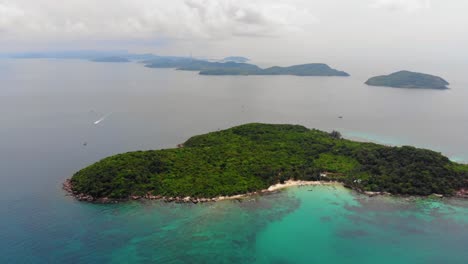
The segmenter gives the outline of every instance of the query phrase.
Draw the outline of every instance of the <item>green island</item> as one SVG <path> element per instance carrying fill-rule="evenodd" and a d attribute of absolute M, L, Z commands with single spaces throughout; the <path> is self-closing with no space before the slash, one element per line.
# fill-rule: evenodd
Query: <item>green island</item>
<path fill-rule="evenodd" d="M 276 66 L 263 69 L 253 64 L 232 61 L 220 62 L 214 62 L 202 60 L 193 60 L 185 58 L 167 58 L 161 57 L 151 60 L 145 61 L 145 67 L 154 68 L 176 68 L 177 70 L 190 71 L 197 71 L 202 75 L 285 75 L 308 76 L 349 76 L 348 73 L 334 69 L 323 63 L 313 63 L 283 67 Z"/>
<path fill-rule="evenodd" d="M 295 65 L 287 67 L 282 67 L 276 66 L 264 69 L 258 68 L 257 66 L 249 64 L 243 65 L 240 67 L 224 67 L 202 68 L 200 70 L 200 75 L 285 75 L 308 76 L 349 76 L 349 74 L 345 72 L 334 69 L 325 64 L 319 63 L 308 63 L 310 64 Z M 251 67 L 253 66 L 257 68 Z"/>
<path fill-rule="evenodd" d="M 251 59 L 245 57 L 239 56 L 229 56 L 224 58 L 223 59 L 219 61 L 222 62 L 230 62 L 245 63 Z"/>
<path fill-rule="evenodd" d="M 177 70 L 190 71 L 197 71 L 201 73 L 199 74 L 204 74 L 204 72 L 211 71 L 225 71 L 226 75 L 230 74 L 231 75 L 248 75 L 255 72 L 261 71 L 261 68 L 255 65 L 246 63 L 228 62 L 212 62 L 197 60 L 187 64 L 181 67 L 177 68 Z"/>
<path fill-rule="evenodd" d="M 441 77 L 421 73 L 406 71 L 401 71 L 386 75 L 373 77 L 366 81 L 365 84 L 373 86 L 380 86 L 402 88 L 415 88 L 438 89 L 448 89 L 447 86 L 449 83 Z"/>
<path fill-rule="evenodd" d="M 340 133 L 335 131 L 329 133 L 296 125 L 280 125 L 252 123 L 193 137 L 177 148 L 170 149 L 130 152 L 109 157 L 76 172 L 68 183 L 68 190 L 81 200 L 95 201 L 101 199 L 128 199 L 133 196 L 142 197 L 149 195 L 172 197 L 180 196 L 201 197 L 205 198 L 243 194 L 259 191 L 277 183 L 281 183 L 289 179 L 313 181 L 338 181 L 349 187 L 359 191 L 385 192 L 404 195 L 421 195 L 440 194 L 446 196 L 461 194 L 465 195 L 468 188 L 468 165 L 455 163 L 439 153 L 429 150 L 407 146 L 393 147 L 370 143 L 357 142 L 341 138 Z"/>

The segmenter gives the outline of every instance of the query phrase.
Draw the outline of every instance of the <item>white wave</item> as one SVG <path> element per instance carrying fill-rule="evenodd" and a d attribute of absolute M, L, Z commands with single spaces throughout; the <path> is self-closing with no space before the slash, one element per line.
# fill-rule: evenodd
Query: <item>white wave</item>
<path fill-rule="evenodd" d="M 95 120 L 94 125 L 96 125 L 103 121 L 107 118 L 112 114 L 112 112 L 110 113 L 106 115 L 105 115 L 96 121 Z"/>

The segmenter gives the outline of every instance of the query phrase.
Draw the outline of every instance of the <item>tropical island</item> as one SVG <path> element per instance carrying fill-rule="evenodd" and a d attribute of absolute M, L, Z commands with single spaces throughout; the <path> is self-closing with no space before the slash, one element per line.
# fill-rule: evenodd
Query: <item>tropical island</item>
<path fill-rule="evenodd" d="M 130 152 L 109 157 L 95 163 L 77 172 L 63 186 L 80 200 L 104 202 L 139 198 L 175 200 L 188 196 L 192 202 L 207 201 L 212 197 L 240 195 L 265 190 L 270 186 L 290 180 L 313 181 L 336 181 L 361 192 L 385 192 L 402 195 L 424 195 L 437 194 L 447 196 L 468 194 L 468 165 L 455 163 L 439 153 L 429 150 L 407 146 L 393 147 L 370 143 L 356 142 L 342 138 L 339 132 L 334 131 L 329 133 L 296 125 L 279 125 L 252 123 L 193 137 L 175 149 L 168 149 Z"/>
<path fill-rule="evenodd" d="M 173 68 L 184 71 L 197 71 L 202 75 L 284 75 L 307 76 L 350 76 L 347 72 L 334 69 L 323 63 L 310 63 L 285 67 L 275 66 L 263 69 L 251 63 L 247 63 L 250 59 L 245 57 L 237 56 L 229 56 L 222 59 L 214 60 L 181 56 L 167 56 L 151 54 L 152 53 L 138 54 L 129 53 L 126 51 L 100 51 L 87 50 L 83 51 L 40 52 L 30 53 L 14 53 L 7 56 L 13 58 L 43 58 L 66 59 L 83 59 L 95 62 L 120 63 L 136 62 L 140 63 L 149 68 Z"/>
<path fill-rule="evenodd" d="M 229 56 L 224 58 L 223 59 L 219 61 L 222 62 L 230 62 L 245 63 L 251 59 L 245 57 L 239 56 Z"/>
<path fill-rule="evenodd" d="M 200 69 L 200 74 L 203 75 L 285 75 L 308 76 L 349 76 L 349 74 L 345 72 L 334 69 L 325 64 L 321 63 L 308 63 L 310 64 L 295 65 L 287 67 L 282 67 L 276 66 L 264 69 L 258 68 L 256 69 L 249 64 L 247 64 L 239 69 L 236 67 L 217 67 L 205 69 L 205 68 Z"/>
<path fill-rule="evenodd" d="M 276 66 L 263 69 L 253 64 L 245 63 L 249 59 L 242 57 L 227 57 L 219 61 L 211 61 L 191 58 L 187 57 L 146 55 L 139 56 L 147 58 L 141 62 L 148 68 L 175 68 L 182 71 L 197 71 L 202 75 L 285 75 L 308 76 L 349 76 L 348 73 L 334 69 L 323 63 L 313 63 L 283 67 Z M 136 55 L 128 55 L 126 56 L 114 56 L 100 57 L 92 59 L 93 62 L 112 62 L 114 63 L 129 62 L 133 59 L 140 57 Z"/>
<path fill-rule="evenodd" d="M 254 64 L 234 62 L 233 61 L 223 62 L 213 62 L 201 60 L 188 60 L 186 59 L 170 60 L 160 58 L 160 59 L 147 61 L 145 66 L 151 68 L 177 68 L 177 70 L 192 71 L 199 71 L 199 74 L 204 75 L 285 75 L 308 76 L 349 76 L 348 73 L 334 69 L 323 63 L 313 63 L 283 67 L 276 66 L 263 69 Z"/>
<path fill-rule="evenodd" d="M 213 71 L 222 71 L 227 73 L 223 75 L 248 75 L 261 70 L 258 66 L 251 64 L 246 63 L 228 62 L 212 62 L 199 60 L 195 60 L 182 66 L 177 68 L 177 70 L 188 71 L 197 71 L 201 74 L 204 74 L 204 72 Z"/>
<path fill-rule="evenodd" d="M 437 89 L 448 89 L 447 86 L 449 83 L 441 77 L 421 73 L 406 71 L 401 71 L 386 75 L 373 77 L 366 81 L 365 84 L 373 86 L 380 86 L 402 88 L 414 88 Z"/>

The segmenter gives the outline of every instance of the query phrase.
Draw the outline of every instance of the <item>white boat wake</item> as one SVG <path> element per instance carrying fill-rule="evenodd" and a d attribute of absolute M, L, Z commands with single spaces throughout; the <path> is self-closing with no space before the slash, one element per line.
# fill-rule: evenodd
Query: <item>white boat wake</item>
<path fill-rule="evenodd" d="M 94 122 L 94 125 L 96 125 L 103 121 L 107 118 L 112 114 L 112 112 L 110 113 L 105 115 L 98 120 Z"/>

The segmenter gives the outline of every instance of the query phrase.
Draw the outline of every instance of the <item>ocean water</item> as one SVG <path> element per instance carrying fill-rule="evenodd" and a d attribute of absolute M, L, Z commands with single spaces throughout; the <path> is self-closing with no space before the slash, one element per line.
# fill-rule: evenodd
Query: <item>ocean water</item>
<path fill-rule="evenodd" d="M 200 76 L 193 72 L 147 69 L 138 64 L 93 63 L 79 60 L 0 60 L 0 263 L 329 263 L 465 263 L 468 258 L 468 202 L 464 200 L 444 199 L 440 200 L 379 197 L 367 198 L 338 186 L 326 186 L 291 188 L 271 195 L 202 205 L 184 205 L 155 202 L 132 202 L 113 205 L 100 205 L 77 202 L 60 190 L 62 182 L 79 169 L 109 155 L 133 150 L 170 148 L 194 135 L 249 122 L 294 123 L 324 130 L 340 130 L 346 137 L 392 145 L 408 144 L 434 149 L 460 162 L 468 162 L 468 106 L 468 83 L 462 67 L 440 69 L 435 65 L 421 65 L 420 70 L 442 75 L 452 83 L 449 91 L 412 90 L 369 87 L 362 84 L 368 76 L 395 70 L 390 66 L 368 69 L 339 67 L 352 73 L 351 78 L 315 78 L 287 76 Z"/>
<path fill-rule="evenodd" d="M 10 228 L 2 231 L 2 263 L 183 263 L 376 263 L 438 263 L 466 263 L 468 236 L 468 208 L 466 201 L 418 199 L 409 200 L 385 197 L 370 198 L 356 194 L 340 186 L 314 186 L 310 187 L 294 187 L 271 195 L 251 197 L 242 200 L 226 201 L 198 205 L 184 204 L 167 204 L 163 202 L 132 202 L 115 205 L 102 205 L 78 203 L 70 198 L 50 204 L 45 209 L 43 204 L 36 204 L 36 210 L 31 210 L 32 201 L 26 206 L 16 205 L 16 215 L 5 214 L 1 222 Z"/>
<path fill-rule="evenodd" d="M 268 225 L 257 237 L 257 263 L 420 263 L 465 263 L 468 254 L 466 250 L 468 221 L 468 208 L 465 201 L 445 201 L 425 199 L 406 200 L 401 198 L 383 197 L 372 198 L 352 193 L 342 187 L 333 187 L 322 186 L 314 188 L 288 190 L 287 194 L 292 196 L 299 201 L 299 208 L 281 219 Z"/>

